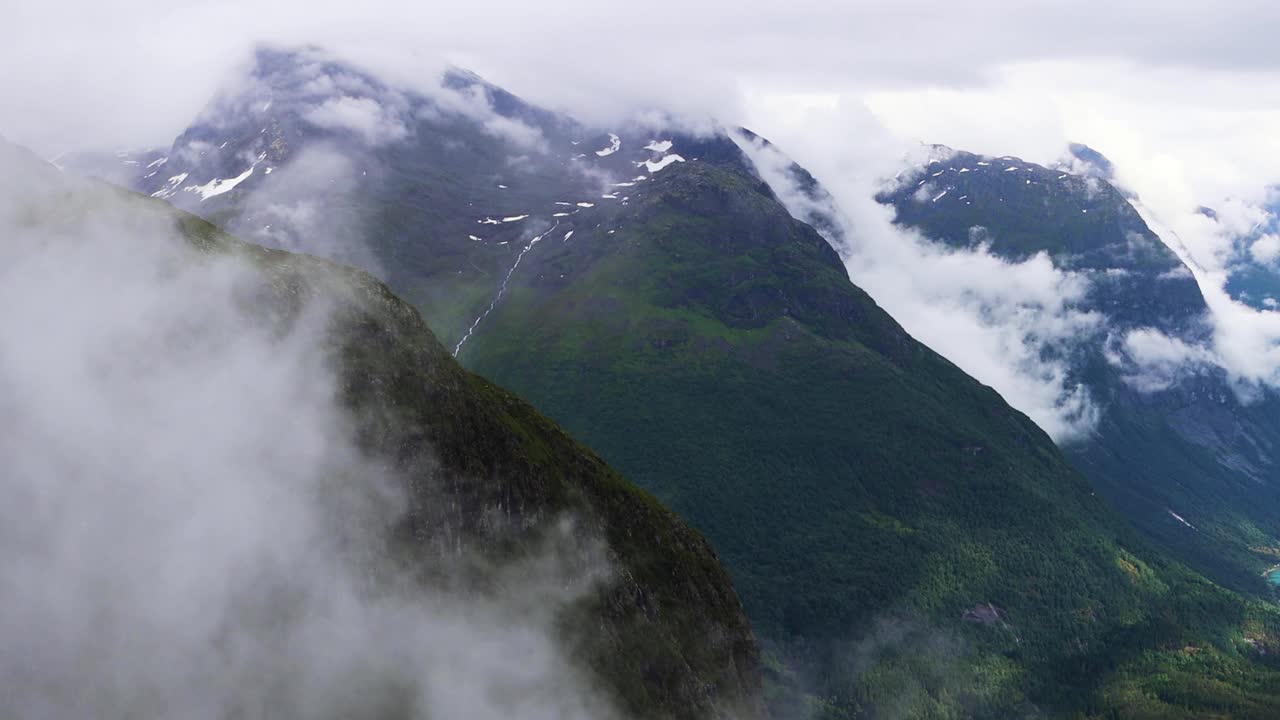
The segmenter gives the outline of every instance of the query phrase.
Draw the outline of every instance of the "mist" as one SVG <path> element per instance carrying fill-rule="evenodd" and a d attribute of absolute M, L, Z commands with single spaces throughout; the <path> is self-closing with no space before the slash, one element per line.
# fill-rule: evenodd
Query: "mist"
<path fill-rule="evenodd" d="M 797 156 L 831 194 L 817 199 L 804 192 L 788 169 L 791 161 L 778 147 L 738 138 L 762 176 L 796 217 L 808 218 L 824 215 L 834 219 L 834 227 L 820 227 L 842 257 L 852 282 L 865 290 L 917 340 L 944 356 L 978 380 L 996 389 L 1011 405 L 1026 413 L 1058 442 L 1071 442 L 1088 436 L 1103 411 L 1083 384 L 1071 376 L 1066 350 L 1070 344 L 1093 334 L 1101 341 L 1106 318 L 1074 307 L 1088 292 L 1088 280 L 1083 275 L 1058 270 L 1045 253 L 1018 263 L 996 257 L 981 243 L 973 249 L 948 249 L 910 229 L 893 225 L 894 210 L 875 201 L 876 194 L 893 183 L 918 184 L 929 158 L 930 148 L 892 141 L 871 116 L 841 113 L 837 121 L 871 137 L 845 147 Z"/>
<path fill-rule="evenodd" d="M 456 562 L 438 566 L 429 580 L 391 550 L 391 537 L 409 509 L 405 483 L 383 458 L 365 456 L 355 441 L 355 423 L 340 402 L 331 335 L 335 308 L 349 301 L 339 285 L 305 299 L 290 314 L 264 312 L 263 297 L 282 291 L 274 277 L 240 256 L 200 254 L 176 233 L 172 212 L 107 188 L 70 181 L 11 147 L 0 146 L 0 352 L 1 462 L 0 585 L 0 703 L 11 716 L 29 718 L 179 716 L 193 718 L 340 717 L 609 718 L 616 714 L 555 639 L 557 613 L 607 579 L 608 565 L 567 519 L 521 562 L 487 569 L 494 592 L 470 588 L 447 570 L 466 563 L 466 545 L 451 546 Z M 443 489 L 431 497 L 447 513 L 451 499 Z"/>

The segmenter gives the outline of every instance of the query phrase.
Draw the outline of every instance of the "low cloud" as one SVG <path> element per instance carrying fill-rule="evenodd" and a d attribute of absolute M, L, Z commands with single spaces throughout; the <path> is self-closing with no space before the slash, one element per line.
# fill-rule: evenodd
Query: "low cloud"
<path fill-rule="evenodd" d="M 1208 308 L 1207 321 L 1211 331 L 1209 344 L 1184 353 L 1190 365 L 1178 371 L 1186 374 L 1208 367 L 1217 367 L 1226 372 L 1240 400 L 1247 402 L 1257 398 L 1262 389 L 1280 389 L 1280 313 L 1267 307 L 1253 307 L 1232 296 L 1227 287 L 1233 275 L 1244 262 L 1258 262 L 1271 256 L 1269 234 L 1260 235 L 1251 245 L 1242 245 L 1240 240 L 1271 221 L 1269 212 L 1258 204 L 1236 200 L 1225 201 L 1211 214 L 1204 213 L 1199 206 L 1191 207 L 1158 193 L 1148 196 L 1139 193 L 1132 202 L 1147 223 L 1182 260 L 1194 275 Z M 1256 255 L 1252 248 L 1262 242 Z"/>
<path fill-rule="evenodd" d="M 1249 254 L 1252 259 L 1263 265 L 1274 265 L 1280 256 L 1280 236 L 1272 234 L 1266 234 L 1251 243 L 1249 247 Z"/>
<path fill-rule="evenodd" d="M 386 112 L 380 104 L 372 99 L 343 96 L 328 99 L 318 106 L 308 109 L 303 116 L 306 121 L 320 128 L 349 131 L 354 133 L 370 146 L 382 145 L 402 140 L 407 136 L 409 131 L 401 121 L 391 113 Z"/>
<path fill-rule="evenodd" d="M 262 312 L 262 300 L 277 291 L 274 277 L 235 258 L 198 256 L 174 232 L 174 218 L 164 207 L 89 186 L 69 196 L 54 172 L 0 145 L 0 377 L 0 488 L 6 500 L 0 508 L 0 643 L 0 691 L 7 711 L 17 717 L 341 717 L 364 716 L 503 718 L 514 717 L 610 718 L 614 713 L 556 641 L 558 611 L 595 587 L 600 571 L 589 553 L 566 566 L 561 552 L 581 553 L 567 526 L 527 562 L 493 570 L 499 594 L 454 591 L 448 577 L 428 584 L 403 572 L 388 551 L 389 533 L 408 512 L 404 480 L 358 448 L 333 365 L 331 300 L 345 302 L 339 289 L 304 302 L 285 320 Z M 449 507 L 443 490 L 431 499 Z"/>
<path fill-rule="evenodd" d="M 540 130 L 516 119 L 498 113 L 495 109 L 491 98 L 483 87 L 476 85 L 459 88 L 440 86 L 420 86 L 434 104 L 421 110 L 430 118 L 436 118 L 442 115 L 457 115 L 477 123 L 485 133 L 524 151 L 546 152 L 547 146 L 546 140 Z"/>
<path fill-rule="evenodd" d="M 803 191 L 776 149 L 748 141 L 741 142 L 761 174 L 795 215 L 823 226 L 822 215 L 835 227 L 826 231 L 843 258 L 852 281 L 867 292 L 912 335 L 980 381 L 997 389 L 1011 405 L 1026 413 L 1058 441 L 1068 442 L 1087 434 L 1097 424 L 1099 410 L 1085 385 L 1070 373 L 1071 346 L 1087 335 L 1103 333 L 1104 317 L 1075 309 L 1089 289 L 1085 275 L 1060 271 L 1044 253 L 1016 263 L 995 257 L 983 243 L 971 249 L 949 249 L 893 224 L 893 210 L 873 200 L 883 181 L 902 161 L 903 154 L 919 154 L 928 150 L 865 137 L 856 155 L 826 152 L 802 144 L 798 157 L 835 196 L 826 200 Z M 833 116 L 832 121 L 849 123 L 850 133 L 866 135 L 882 133 L 873 119 L 856 114 Z"/>
<path fill-rule="evenodd" d="M 1125 381 L 1141 392 L 1150 393 L 1164 390 L 1187 378 L 1220 365 L 1220 360 L 1211 350 L 1203 346 L 1188 343 L 1179 338 L 1169 336 L 1154 328 L 1139 328 L 1127 332 L 1118 337 L 1108 337 L 1105 351 L 1108 361 L 1122 370 Z"/>
<path fill-rule="evenodd" d="M 356 192 L 360 185 L 369 181 L 365 164 L 331 143 L 317 143 L 306 146 L 290 161 L 265 178 L 243 202 L 243 210 L 233 227 L 237 233 L 254 242 L 294 252 L 303 252 L 365 269 L 377 275 L 382 275 L 382 263 L 364 240 L 365 210 L 356 200 Z"/>

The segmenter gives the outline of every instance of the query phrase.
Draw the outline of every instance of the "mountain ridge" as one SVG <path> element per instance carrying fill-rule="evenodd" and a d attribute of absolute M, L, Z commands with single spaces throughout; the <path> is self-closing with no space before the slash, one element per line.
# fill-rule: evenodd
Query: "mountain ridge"
<path fill-rule="evenodd" d="M 460 367 L 424 324 L 418 312 L 366 272 L 315 258 L 261 247 L 235 239 L 204 220 L 143 197 L 103 185 L 69 186 L 51 165 L 25 175 L 46 180 L 51 192 L 36 198 L 59 210 L 57 223 L 103 207 L 166 217 L 197 267 L 215 257 L 243 262 L 262 285 L 244 289 L 255 313 L 274 326 L 288 328 L 307 303 L 334 302 L 330 352 L 339 376 L 340 402 L 352 416 L 358 448 L 406 482 L 410 509 L 388 539 L 389 552 L 426 586 L 447 580 L 479 598 L 503 588 L 501 568 L 523 557 L 535 558 L 547 541 L 565 543 L 566 583 L 586 583 L 591 590 L 560 611 L 557 626 L 580 669 L 599 684 L 629 717 L 764 717 L 758 649 L 731 583 L 709 543 L 643 490 L 628 482 L 521 399 Z M 600 541 L 615 573 L 593 586 L 591 547 Z"/>

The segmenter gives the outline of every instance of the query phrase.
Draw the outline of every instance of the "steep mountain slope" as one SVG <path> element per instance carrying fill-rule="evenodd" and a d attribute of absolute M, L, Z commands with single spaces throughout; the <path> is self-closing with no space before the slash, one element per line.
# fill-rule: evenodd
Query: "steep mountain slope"
<path fill-rule="evenodd" d="M 1207 342 L 1206 305 L 1190 272 L 1144 222 L 1120 191 L 1107 182 L 1105 169 L 1091 171 L 1085 154 L 1072 162 L 1086 174 L 1046 168 L 1011 158 L 992 158 L 957 152 L 919 169 L 913 179 L 880 198 L 897 208 L 897 222 L 917 228 L 930 238 L 958 248 L 985 242 L 999 256 L 1017 261 L 1039 252 L 1048 253 L 1056 267 L 1086 276 L 1090 289 L 1079 308 L 1106 318 L 1099 330 L 1076 339 L 1069 351 L 1072 378 L 1087 387 L 1101 410 L 1100 423 L 1088 439 L 1067 446 L 1069 456 L 1125 515 L 1180 558 L 1213 579 L 1248 592 L 1268 592 L 1260 573 L 1276 562 L 1280 522 L 1280 471 L 1273 456 L 1280 439 L 1280 406 L 1269 391 L 1242 403 L 1225 374 L 1207 365 L 1189 374 L 1183 366 L 1143 363 L 1128 338 L 1171 338 L 1191 349 Z"/>
<path fill-rule="evenodd" d="M 777 710 L 792 712 L 796 702 L 827 716 L 1021 716 L 1063 713 L 1189 716 L 1226 711 L 1263 718 L 1280 703 L 1275 676 L 1260 651 L 1272 643 L 1274 617 L 1167 561 L 1134 538 L 1031 420 L 911 337 L 853 284 L 826 239 L 786 212 L 730 137 L 645 129 L 599 131 L 539 111 L 461 74 L 482 107 L 469 115 L 440 110 L 438 90 L 406 101 L 415 111 L 400 110 L 407 91 L 365 93 L 385 119 L 389 107 L 403 130 L 381 144 L 317 125 L 315 111 L 338 99 L 328 95 L 252 97 L 231 106 L 268 109 L 299 128 L 269 178 L 285 177 L 311 146 L 339 147 L 361 180 L 323 197 L 368 238 L 368 245 L 308 248 L 350 260 L 357 249 L 417 306 L 462 362 L 525 396 L 704 531 L 727 562 L 749 614 L 775 656 L 770 664 Z M 177 189 L 148 190 L 250 231 L 285 216 L 265 174 L 255 170 L 227 192 L 199 199 L 214 177 L 236 179 L 263 151 L 215 174 L 184 170 Z M 215 148 L 271 130 L 255 116 L 215 111 L 194 128 L 231 129 L 199 140 Z M 306 63 L 291 66 L 308 81 L 270 80 L 268 87 L 305 86 L 317 77 Z M 522 143 L 486 131 L 518 121 Z M 356 76 L 355 71 L 331 66 L 320 75 Z M 167 157 L 171 164 L 190 143 L 181 139 Z"/>
<path fill-rule="evenodd" d="M 157 202 L 100 186 L 72 184 L 34 158 L 0 142 L 0 162 L 9 177 L 19 177 L 34 199 L 12 218 L 23 227 L 75 228 L 79 223 L 106 224 L 134 217 L 158 218 L 191 248 L 181 255 L 194 266 L 215 268 L 214 258 L 230 258 L 250 269 L 253 281 L 241 290 L 253 313 L 283 335 L 305 315 L 303 308 L 324 303 L 336 308 L 326 334 L 341 386 L 341 403 L 352 418 L 360 451 L 407 484 L 410 511 L 394 528 L 387 550 L 427 586 L 447 580 L 478 599 L 519 586 L 499 571 L 521 558 L 533 558 L 558 537 L 565 576 L 545 576 L 544 582 L 583 585 L 589 590 L 559 611 L 557 626 L 575 661 L 629 717 L 763 717 L 758 650 L 728 576 L 703 538 L 518 398 L 458 366 L 412 308 L 366 273 L 306 256 L 265 249 L 233 239 L 205 221 Z M 610 574 L 595 585 L 592 547 L 601 541 Z M 575 523 L 567 545 L 561 535 L 567 521 Z"/>
<path fill-rule="evenodd" d="M 1246 606 L 1162 559 L 1127 534 L 1042 432 L 998 397 L 916 342 L 848 281 L 835 254 L 817 233 L 789 217 L 759 183 L 733 169 L 701 162 L 666 174 L 603 225 L 615 233 L 577 236 L 525 258 L 529 265 L 460 356 L 468 365 L 525 394 L 686 516 L 721 549 L 759 632 L 800 669 L 818 674 L 817 688 L 834 698 L 830 712 L 856 714 L 893 707 L 891 688 L 911 688 L 910 712 L 1033 713 L 1035 705 L 1112 707 L 1108 694 L 1132 681 L 1133 667 L 1114 636 L 1122 628 L 1146 668 L 1172 661 L 1149 652 L 1236 635 Z M 916 664 L 938 639 L 959 636 L 945 672 Z M 876 640 L 885 624 L 912 628 L 879 647 Z M 1232 706 L 1243 713 L 1273 706 L 1266 697 Z"/>

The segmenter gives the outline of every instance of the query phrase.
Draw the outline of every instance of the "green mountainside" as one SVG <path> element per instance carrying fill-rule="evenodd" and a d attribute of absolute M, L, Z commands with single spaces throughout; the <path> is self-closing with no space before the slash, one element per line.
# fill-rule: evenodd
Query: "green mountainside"
<path fill-rule="evenodd" d="M 817 693 L 829 717 L 872 715 L 909 697 L 906 715 L 995 715 L 1069 711 L 1166 712 L 1185 706 L 1192 716 L 1218 707 L 1264 715 L 1280 706 L 1277 681 L 1250 644 L 1269 636 L 1273 616 L 1167 562 L 1130 534 L 1034 424 L 951 364 L 917 343 L 847 279 L 833 249 L 809 227 L 792 219 L 757 181 L 723 168 L 699 163 L 656 179 L 649 195 L 601 223 L 602 230 L 530 255 L 528 268 L 459 359 L 527 397 L 703 530 L 722 553 L 758 631 L 790 669 L 778 668 L 775 708 L 786 708 L 795 686 Z M 1223 684 L 1211 694 L 1183 690 L 1184 682 L 1201 674 Z M 886 623 L 896 628 L 890 641 L 876 641 Z"/>

